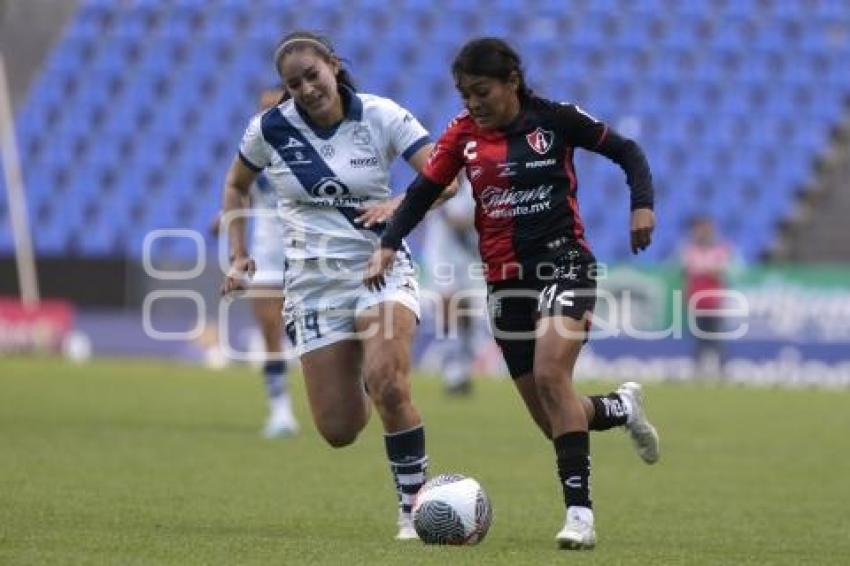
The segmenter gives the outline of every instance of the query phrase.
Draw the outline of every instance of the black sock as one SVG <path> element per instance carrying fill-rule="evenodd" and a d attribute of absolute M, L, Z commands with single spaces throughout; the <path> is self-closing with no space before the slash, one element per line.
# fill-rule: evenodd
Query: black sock
<path fill-rule="evenodd" d="M 580 506 L 592 508 L 590 489 L 590 472 L 589 433 L 584 431 L 566 432 L 553 440 L 557 458 L 558 475 L 563 489 L 565 503 L 567 507 L 574 506 Z"/>
<path fill-rule="evenodd" d="M 613 392 L 604 396 L 588 396 L 594 407 L 594 417 L 588 424 L 588 429 L 598 431 L 605 430 L 626 424 L 627 420 L 627 413 L 625 404 L 617 393 Z"/>
<path fill-rule="evenodd" d="M 385 445 L 397 492 L 400 510 L 405 514 L 410 514 L 414 497 L 425 482 L 428 459 L 425 450 L 425 443 L 424 428 L 421 424 L 413 428 L 401 432 L 385 434 Z"/>

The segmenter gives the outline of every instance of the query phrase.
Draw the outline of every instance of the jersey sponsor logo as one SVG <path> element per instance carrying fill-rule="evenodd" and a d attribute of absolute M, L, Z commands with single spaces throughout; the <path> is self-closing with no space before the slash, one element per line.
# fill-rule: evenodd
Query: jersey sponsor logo
<path fill-rule="evenodd" d="M 538 127 L 533 131 L 525 136 L 529 145 L 534 151 L 541 155 L 545 155 L 551 148 L 554 140 L 554 132 Z"/>
<path fill-rule="evenodd" d="M 313 208 L 332 208 L 340 210 L 343 209 L 361 209 L 368 201 L 367 197 L 347 196 L 342 197 L 318 197 L 311 199 L 290 199 L 291 205 L 301 205 Z"/>
<path fill-rule="evenodd" d="M 563 280 L 574 281 L 578 280 L 579 276 L 579 272 L 580 266 L 576 264 L 571 262 L 568 267 L 564 266 L 558 266 L 554 271 L 553 275 L 556 279 Z"/>
<path fill-rule="evenodd" d="M 350 191 L 347 186 L 338 179 L 334 177 L 323 177 L 311 187 L 310 192 L 313 196 L 320 198 L 334 198 L 343 197 L 349 195 Z"/>
<path fill-rule="evenodd" d="M 302 148 L 306 146 L 294 137 L 289 137 L 287 143 L 280 148 L 285 149 Z"/>
<path fill-rule="evenodd" d="M 530 169 L 539 168 L 554 165 L 556 161 L 554 158 L 529 162 L 525 162 L 525 168 Z"/>
<path fill-rule="evenodd" d="M 546 243 L 546 245 L 550 250 L 554 250 L 559 249 L 567 245 L 571 240 L 567 237 L 561 237 Z"/>
<path fill-rule="evenodd" d="M 541 185 L 529 190 L 517 190 L 513 188 L 496 187 L 491 185 L 485 188 L 480 194 L 479 199 L 482 211 L 488 218 L 504 218 L 534 214 L 551 209 L 550 196 L 554 189 L 554 185 Z"/>
<path fill-rule="evenodd" d="M 325 144 L 319 147 L 319 153 L 323 158 L 328 159 L 332 158 L 335 154 L 335 150 L 333 146 L 329 144 Z"/>
<path fill-rule="evenodd" d="M 497 164 L 499 171 L 498 177 L 511 177 L 517 174 L 514 168 L 518 164 L 515 162 L 502 162 Z"/>
<path fill-rule="evenodd" d="M 285 158 L 286 164 L 290 166 L 295 165 L 307 165 L 312 163 L 312 160 L 307 158 L 303 151 L 296 151 L 291 155 L 295 159 L 289 158 Z"/>
<path fill-rule="evenodd" d="M 350 166 L 353 168 L 373 168 L 378 167 L 378 159 L 375 155 L 370 157 L 352 158 L 350 160 Z"/>

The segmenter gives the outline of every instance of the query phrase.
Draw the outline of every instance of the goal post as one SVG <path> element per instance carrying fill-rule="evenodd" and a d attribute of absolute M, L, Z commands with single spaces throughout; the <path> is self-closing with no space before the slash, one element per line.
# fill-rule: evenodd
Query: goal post
<path fill-rule="evenodd" d="M 21 301 L 26 306 L 34 306 L 40 303 L 39 290 L 23 180 L 17 146 L 11 100 L 3 53 L 0 51 L 0 160 L 4 174 L 10 223 L 14 246 Z"/>

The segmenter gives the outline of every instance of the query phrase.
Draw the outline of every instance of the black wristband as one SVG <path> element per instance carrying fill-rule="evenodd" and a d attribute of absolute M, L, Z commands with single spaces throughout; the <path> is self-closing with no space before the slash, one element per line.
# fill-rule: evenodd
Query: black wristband
<path fill-rule="evenodd" d="M 387 233 L 385 232 L 380 239 L 380 248 L 387 248 L 396 251 L 401 248 L 402 238 L 394 237 L 388 237 Z"/>
<path fill-rule="evenodd" d="M 640 202 L 632 201 L 630 206 L 630 210 L 633 211 L 639 209 L 647 209 L 654 210 L 654 202 L 650 201 L 651 202 Z"/>

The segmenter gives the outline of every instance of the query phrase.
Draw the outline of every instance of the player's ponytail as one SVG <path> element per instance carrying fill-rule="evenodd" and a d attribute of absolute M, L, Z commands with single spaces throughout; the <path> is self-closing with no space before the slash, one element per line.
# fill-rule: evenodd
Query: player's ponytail
<path fill-rule="evenodd" d="M 320 56 L 329 62 L 336 60 L 340 62 L 339 69 L 336 75 L 336 79 L 339 85 L 344 85 L 353 91 L 357 90 L 354 82 L 348 70 L 342 66 L 343 59 L 339 57 L 328 39 L 316 33 L 304 30 L 288 33 L 278 44 L 274 52 L 274 66 L 280 75 L 280 62 L 284 56 L 298 49 L 311 48 Z M 286 100 L 291 96 L 285 89 L 281 102 Z"/>
<path fill-rule="evenodd" d="M 517 52 L 504 40 L 494 37 L 483 37 L 471 40 L 464 45 L 452 63 L 452 74 L 456 77 L 461 74 L 490 77 L 507 82 L 514 72 L 518 76 L 519 84 L 517 94 L 521 102 L 529 100 L 534 94 L 527 86 L 521 59 Z"/>

